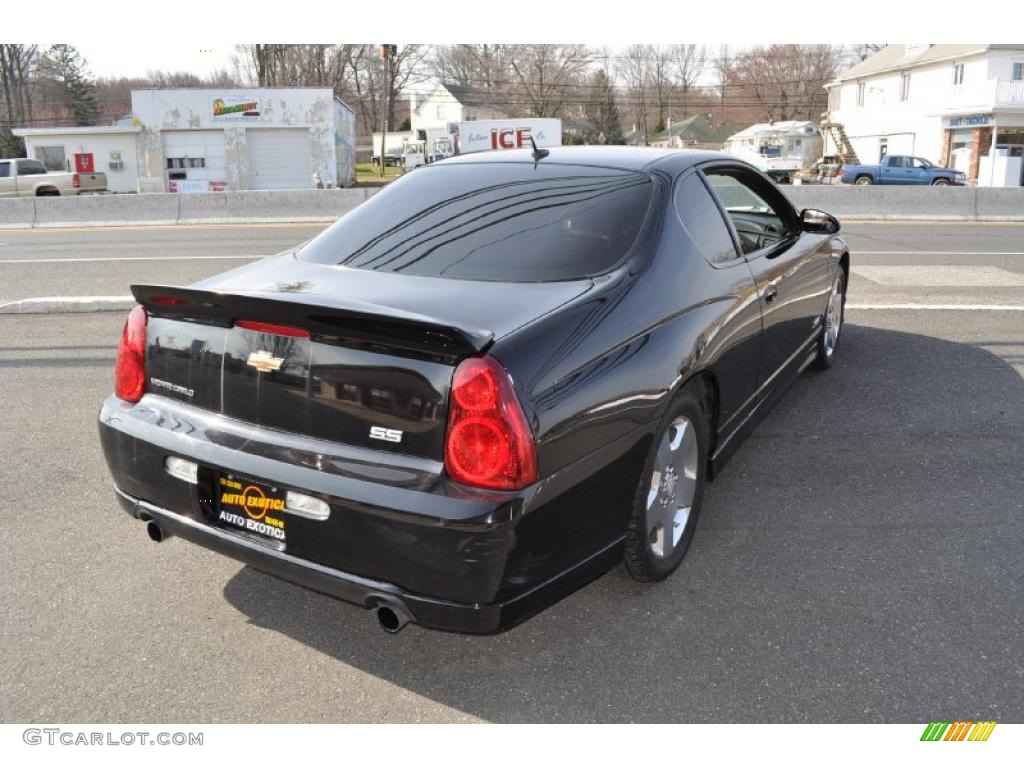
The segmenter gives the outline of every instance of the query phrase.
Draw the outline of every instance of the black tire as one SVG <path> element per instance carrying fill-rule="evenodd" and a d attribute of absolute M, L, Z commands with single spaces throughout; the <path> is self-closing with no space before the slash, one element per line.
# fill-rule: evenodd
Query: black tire
<path fill-rule="evenodd" d="M 832 367 L 843 335 L 841 332 L 845 317 L 845 309 L 847 276 L 843 268 L 838 268 L 828 303 L 822 317 L 822 332 L 817 341 L 817 354 L 811 367 L 818 371 L 823 371 Z M 831 346 L 829 342 L 829 308 L 833 295 L 837 289 L 840 297 L 838 304 L 838 328 Z"/>
<path fill-rule="evenodd" d="M 637 581 L 654 582 L 663 580 L 675 570 L 683 559 L 692 541 L 702 505 L 706 479 L 709 432 L 708 421 L 702 405 L 703 400 L 700 384 L 684 387 L 671 402 L 660 422 L 644 465 L 634 498 L 632 512 L 626 534 L 624 562 L 630 575 Z M 688 515 L 677 543 L 673 545 L 671 552 L 661 556 L 657 554 L 647 520 L 648 495 L 652 488 L 656 459 L 663 440 L 681 417 L 690 423 L 696 438 L 696 462 L 693 494 Z"/>
<path fill-rule="evenodd" d="M 950 184 L 949 179 L 940 178 L 933 181 L 932 184 L 934 186 L 949 186 Z"/>
<path fill-rule="evenodd" d="M 855 179 L 855 185 L 860 185 L 865 186 L 874 184 L 872 177 L 868 176 L 860 176 Z"/>

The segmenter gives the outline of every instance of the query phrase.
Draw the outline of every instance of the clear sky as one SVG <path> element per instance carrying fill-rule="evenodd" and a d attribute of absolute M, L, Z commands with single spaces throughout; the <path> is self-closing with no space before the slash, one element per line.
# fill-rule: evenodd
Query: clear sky
<path fill-rule="evenodd" d="M 72 41 L 85 58 L 93 75 L 97 77 L 133 77 L 144 76 L 148 70 L 187 71 L 202 77 L 218 69 L 231 67 L 231 58 L 234 51 L 233 44 L 223 44 L 202 50 L 199 44 L 185 44 L 142 39 L 135 41 L 119 41 L 115 44 L 107 42 L 92 42 L 88 40 Z"/>

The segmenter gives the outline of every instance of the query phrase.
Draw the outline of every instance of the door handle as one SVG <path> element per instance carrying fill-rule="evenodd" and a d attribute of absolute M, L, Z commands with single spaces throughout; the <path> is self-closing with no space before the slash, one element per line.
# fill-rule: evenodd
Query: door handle
<path fill-rule="evenodd" d="M 769 284 L 765 289 L 764 294 L 764 298 L 765 302 L 769 303 L 773 302 L 776 297 L 778 292 L 777 287 L 773 284 Z"/>

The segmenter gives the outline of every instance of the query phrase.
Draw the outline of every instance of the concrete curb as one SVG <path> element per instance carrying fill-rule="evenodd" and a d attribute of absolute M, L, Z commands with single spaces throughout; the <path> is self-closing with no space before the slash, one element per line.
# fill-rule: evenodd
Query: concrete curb
<path fill-rule="evenodd" d="M 126 311 L 133 307 L 136 303 L 133 297 L 129 296 L 94 296 L 72 297 L 36 297 L 0 304 L 0 315 L 7 314 L 35 314 L 78 313 L 112 311 Z"/>

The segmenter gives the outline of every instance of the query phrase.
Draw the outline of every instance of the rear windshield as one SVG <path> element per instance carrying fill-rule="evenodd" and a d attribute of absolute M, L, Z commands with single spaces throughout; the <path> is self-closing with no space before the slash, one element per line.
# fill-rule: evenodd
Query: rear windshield
<path fill-rule="evenodd" d="M 575 279 L 607 271 L 629 251 L 642 226 L 652 198 L 654 184 L 650 176 L 640 172 L 563 165 L 501 162 L 429 166 L 417 169 L 379 192 L 302 248 L 298 257 L 307 261 L 415 275 L 464 279 L 525 282 Z"/>

